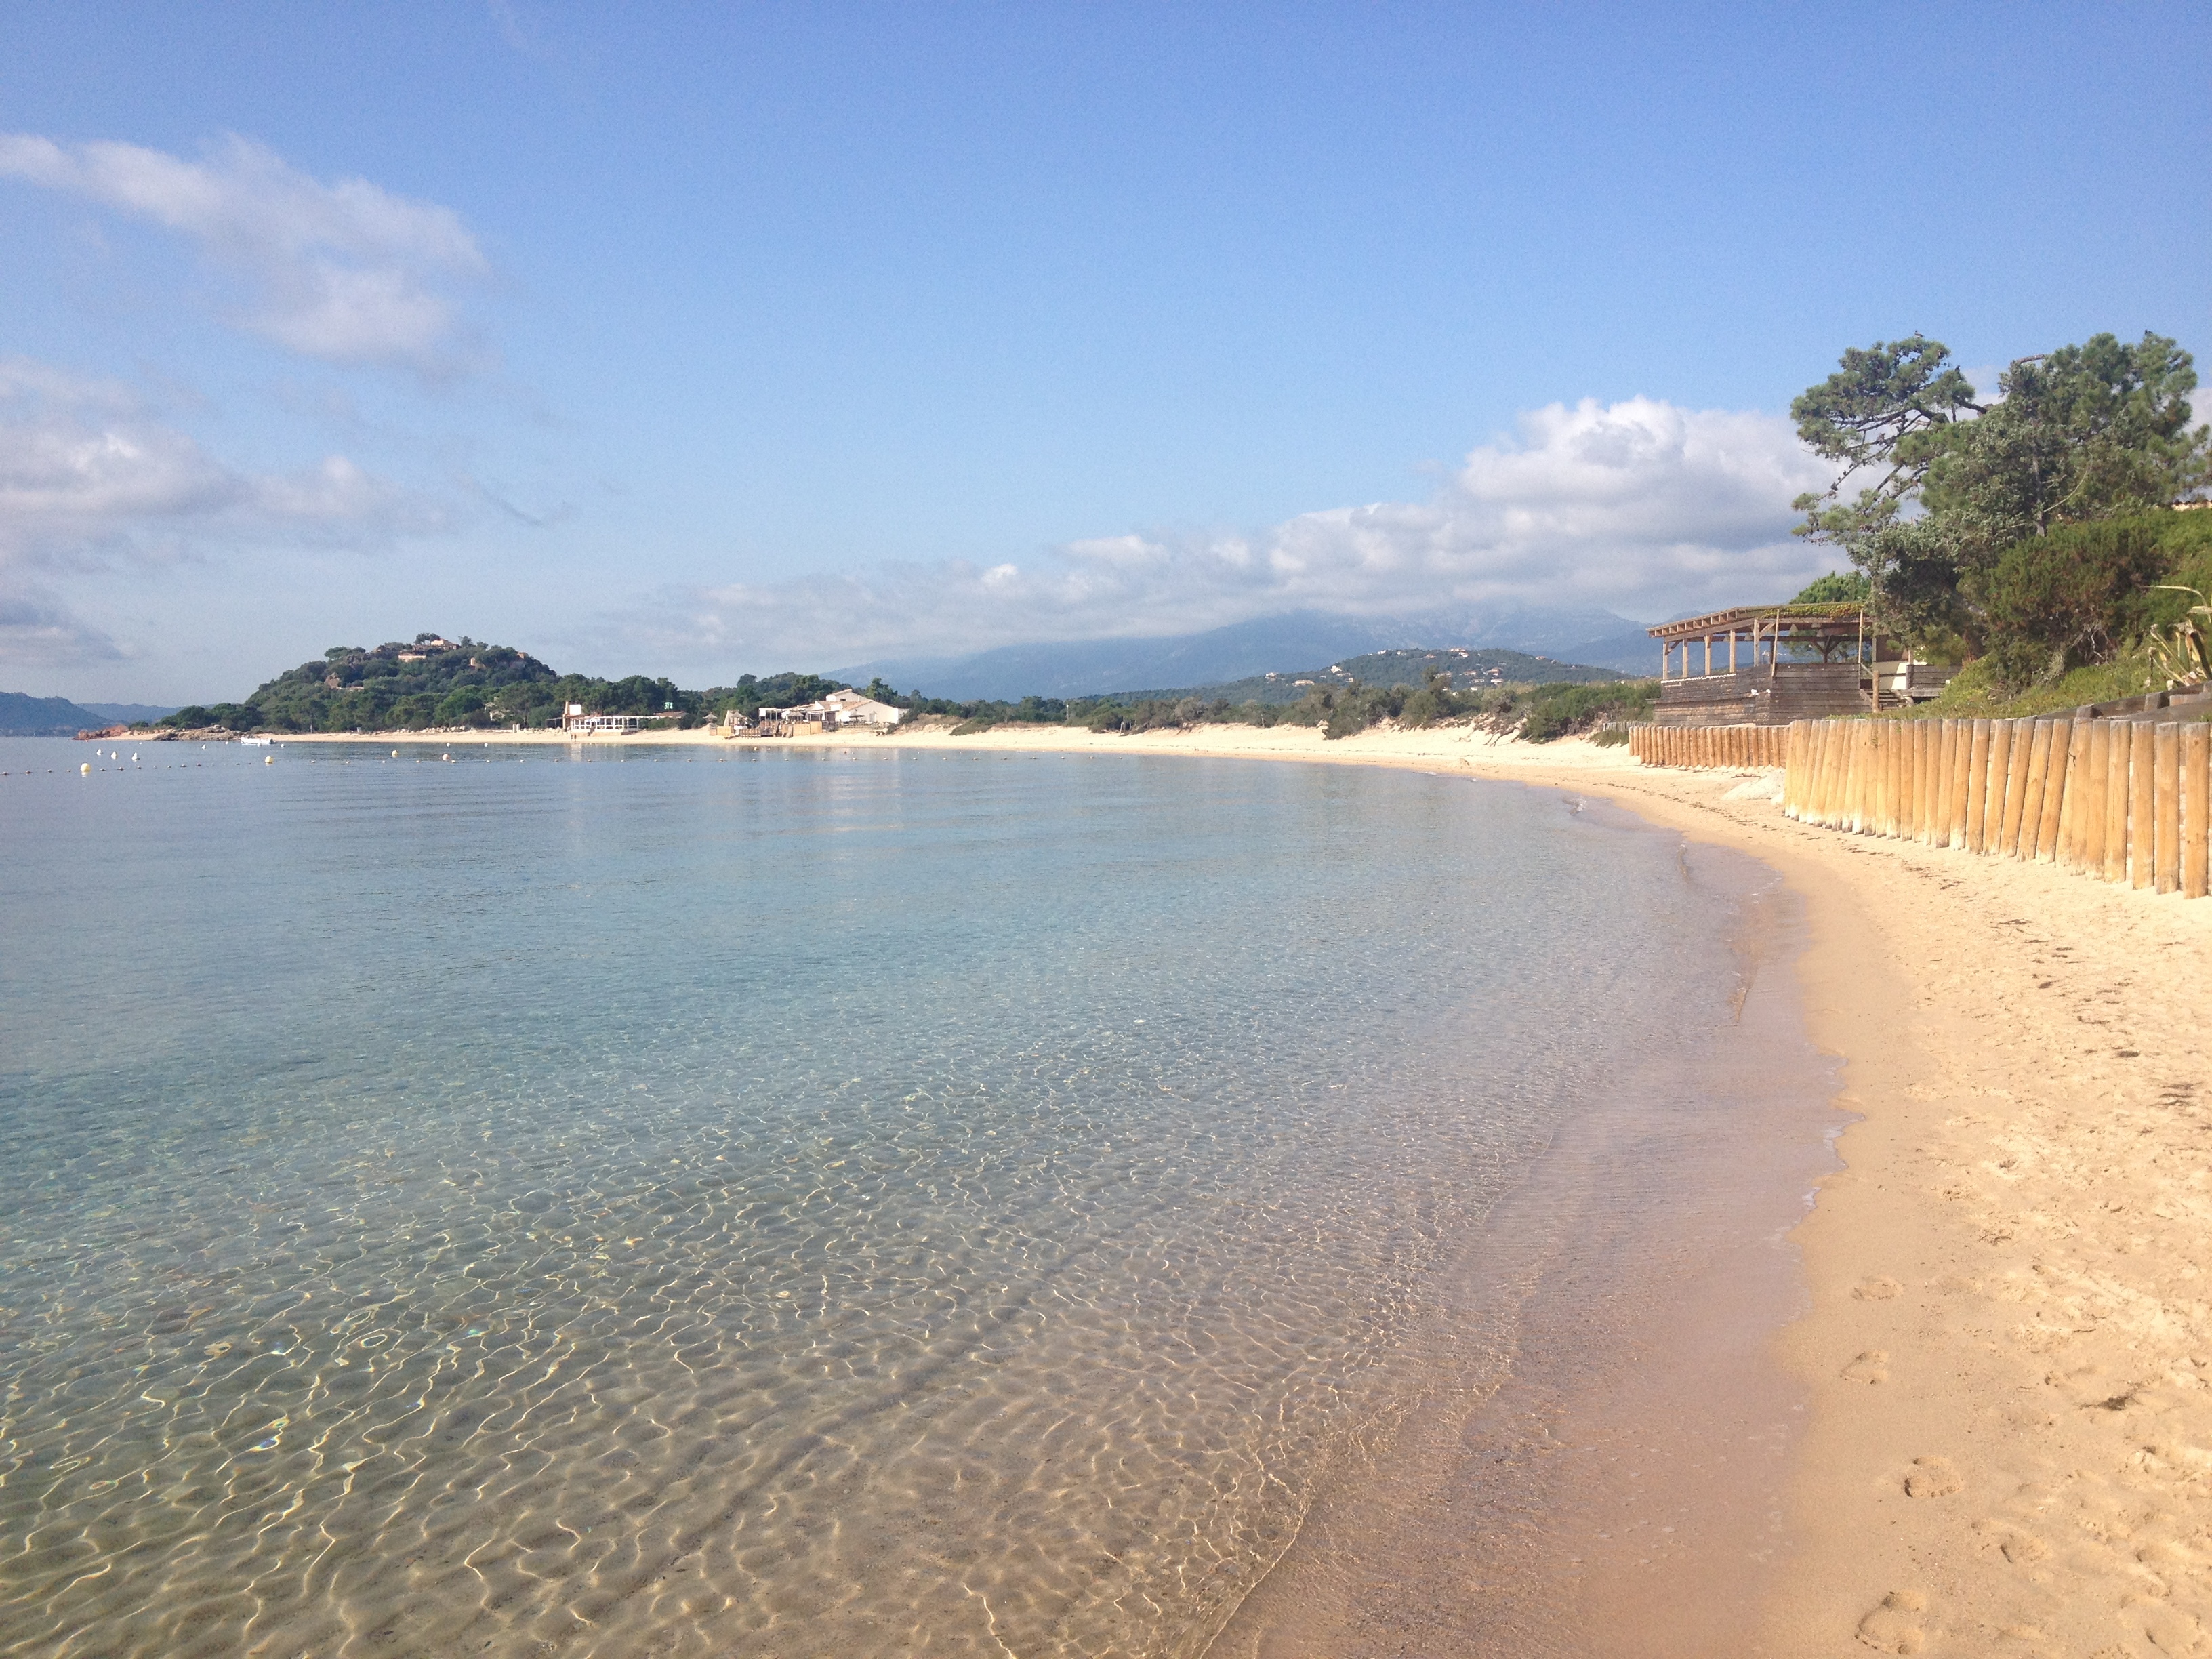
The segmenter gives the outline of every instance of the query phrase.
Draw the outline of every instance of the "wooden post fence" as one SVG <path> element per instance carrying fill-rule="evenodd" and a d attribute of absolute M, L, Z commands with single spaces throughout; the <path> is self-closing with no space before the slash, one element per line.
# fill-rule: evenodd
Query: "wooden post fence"
<path fill-rule="evenodd" d="M 1784 726 L 1631 727 L 1631 752 L 1645 765 L 1731 769 L 1782 768 L 1784 811 L 1802 823 L 1988 855 L 2043 862 L 2095 879 L 2193 898 L 2212 894 L 2212 725 L 2197 704 L 2188 719 L 2164 708 L 2108 718 L 2069 717 L 2007 720 L 1806 720 Z"/>

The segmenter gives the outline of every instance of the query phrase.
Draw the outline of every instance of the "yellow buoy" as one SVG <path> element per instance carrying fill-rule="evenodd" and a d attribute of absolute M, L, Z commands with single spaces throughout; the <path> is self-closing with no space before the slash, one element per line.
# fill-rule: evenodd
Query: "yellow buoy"
<path fill-rule="evenodd" d="M 92 769 L 88 762 L 81 764 L 80 771 L 82 775 L 88 775 Z"/>
<path fill-rule="evenodd" d="M 273 765 L 274 756 L 264 757 L 264 765 Z"/>

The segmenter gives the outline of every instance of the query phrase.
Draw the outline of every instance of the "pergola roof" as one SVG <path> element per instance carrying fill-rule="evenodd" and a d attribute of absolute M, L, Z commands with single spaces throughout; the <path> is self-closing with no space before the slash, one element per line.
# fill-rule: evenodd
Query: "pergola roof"
<path fill-rule="evenodd" d="M 1750 632 L 1755 627 L 1762 640 L 1775 639 L 1786 643 L 1814 643 L 1856 639 L 1873 631 L 1863 603 L 1839 602 L 1737 607 L 1651 627 L 1647 633 L 1669 645 Z"/>

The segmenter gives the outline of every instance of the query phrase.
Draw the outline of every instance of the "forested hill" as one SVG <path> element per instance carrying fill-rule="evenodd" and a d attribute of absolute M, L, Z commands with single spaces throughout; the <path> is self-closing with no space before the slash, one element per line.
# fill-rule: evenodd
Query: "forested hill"
<path fill-rule="evenodd" d="M 71 735 L 82 729 L 100 726 L 105 723 L 96 715 L 77 704 L 59 697 L 40 698 L 21 693 L 0 692 L 0 735 L 13 736 Z"/>
<path fill-rule="evenodd" d="M 687 726 L 725 708 L 811 701 L 839 685 L 811 675 L 744 676 L 735 686 L 690 691 L 665 678 L 635 676 L 612 682 L 594 677 L 561 674 L 542 660 L 514 647 L 425 634 L 410 642 L 389 642 L 374 647 L 340 647 L 265 682 L 240 703 L 186 707 L 165 719 L 164 726 L 281 732 L 369 732 L 436 726 L 557 726 L 567 703 L 578 703 L 592 713 L 658 716 Z"/>

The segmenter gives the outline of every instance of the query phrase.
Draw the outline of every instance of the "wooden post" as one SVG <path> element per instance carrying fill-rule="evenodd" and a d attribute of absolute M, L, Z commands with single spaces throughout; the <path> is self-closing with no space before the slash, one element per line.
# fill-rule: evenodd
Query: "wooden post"
<path fill-rule="evenodd" d="M 2140 890 L 2154 885 L 2155 818 L 2155 739 L 2154 726 L 2148 720 L 2131 723 L 2130 770 L 2130 885 Z"/>
<path fill-rule="evenodd" d="M 1836 828 L 1840 822 L 1839 805 L 1841 800 L 1844 753 L 1841 723 L 1833 720 L 1824 721 L 1826 756 L 1823 769 L 1824 781 L 1820 822 L 1825 827 Z"/>
<path fill-rule="evenodd" d="M 1948 845 L 1949 823 L 1949 789 L 1955 733 L 1954 720 L 1942 720 L 1935 723 L 1933 764 L 1930 769 L 1929 808 L 1923 841 L 1925 845 L 1941 848 Z"/>
<path fill-rule="evenodd" d="M 1991 850 L 2000 856 L 2013 856 L 2016 848 L 2032 741 L 2032 728 L 2027 722 L 2016 720 L 2005 722 L 2009 732 L 2007 775 L 2002 818 Z"/>
<path fill-rule="evenodd" d="M 1830 771 L 1832 752 L 1832 722 L 1824 720 L 1818 722 L 1814 728 L 1815 755 L 1813 768 L 1813 793 L 1808 815 L 1810 822 L 1826 827 L 1830 790 Z"/>
<path fill-rule="evenodd" d="M 1878 836 L 1887 836 L 1892 776 L 1892 763 L 1896 731 L 1893 726 L 1881 724 L 1869 732 L 1872 757 L 1870 768 L 1871 795 L 1867 832 Z"/>
<path fill-rule="evenodd" d="M 2154 866 L 2155 890 L 2161 894 L 2176 891 L 2179 884 L 2180 859 L 2179 830 L 2179 726 L 2172 722 L 2161 722 L 2154 726 Z"/>
<path fill-rule="evenodd" d="M 1986 720 L 1972 720 L 1968 777 L 1968 795 L 1966 815 L 1965 843 L 1968 850 L 1978 854 L 1985 850 L 1984 828 L 1991 747 L 1991 722 Z"/>
<path fill-rule="evenodd" d="M 1911 723 L 1910 752 L 1905 761 L 1910 769 L 1909 790 L 1910 810 L 1904 833 L 1905 839 L 1919 840 L 1924 832 L 1927 794 L 1928 753 L 1936 727 L 1932 721 L 1921 720 Z"/>
<path fill-rule="evenodd" d="M 2080 868 L 2083 793 L 2082 781 L 2087 770 L 2089 722 L 2077 719 L 2066 723 L 2068 763 L 2065 788 L 2061 800 L 2058 831 L 2052 858 L 2061 869 L 2070 871 Z"/>
<path fill-rule="evenodd" d="M 1951 843 L 1951 781 L 1958 773 L 1958 721 L 1940 721 L 1936 737 L 1936 809 L 1929 826 L 1929 844 L 1933 848 L 1948 848 Z"/>
<path fill-rule="evenodd" d="M 1990 751 L 1981 850 L 1993 854 L 2000 849 L 2010 774 L 2012 721 L 1994 720 L 1990 724 Z"/>
<path fill-rule="evenodd" d="M 2130 761 L 2133 728 L 2128 724 L 2100 721 L 2108 730 L 2104 842 L 2100 875 L 2107 882 L 2124 883 L 2127 878 Z"/>
<path fill-rule="evenodd" d="M 2101 878 L 2104 872 L 2107 835 L 2106 808 L 2108 795 L 2111 726 L 2109 721 L 2099 720 L 2087 722 L 2087 772 L 2081 781 L 2083 833 L 2078 848 L 2078 867 L 2091 876 Z"/>
<path fill-rule="evenodd" d="M 1973 722 L 1967 719 L 1954 721 L 1953 763 L 1948 807 L 1947 845 L 1964 850 L 1966 845 L 1971 787 L 1971 767 L 1974 740 Z"/>
<path fill-rule="evenodd" d="M 1903 835 L 1909 811 L 1909 794 L 1911 776 L 1910 748 L 1911 738 L 1911 723 L 1903 721 L 1895 726 L 1891 741 L 1890 776 L 1887 834 L 1893 838 Z"/>
<path fill-rule="evenodd" d="M 2054 858 L 2066 785 L 2069 755 L 2069 722 L 2048 721 L 2053 729 L 2046 763 L 2041 824 L 2034 844 L 2034 856 L 2039 861 L 2048 861 Z"/>
<path fill-rule="evenodd" d="M 2048 766 L 2052 723 L 2046 720 L 2026 721 L 2029 746 L 2029 763 L 2023 776 L 2017 831 L 2006 850 L 2012 857 L 2032 860 L 2040 821 L 2040 806 Z"/>
<path fill-rule="evenodd" d="M 2208 810 L 2212 810 L 2212 795 L 2208 795 L 2208 785 L 2212 783 L 2212 726 L 2200 721 L 2183 726 L 2180 734 L 2180 890 L 2185 898 L 2206 897 L 2208 888 Z"/>
<path fill-rule="evenodd" d="M 1845 826 L 1852 834 L 1864 834 L 1866 829 L 1868 788 L 1871 750 L 1869 743 L 1869 733 L 1864 722 L 1853 722 L 1850 724 L 1849 749 L 1851 761 L 1850 799 L 1847 804 Z"/>
<path fill-rule="evenodd" d="M 1732 675 L 1737 669 L 1737 660 L 1738 629 L 1732 626 L 1729 635 L 1729 671 Z"/>

